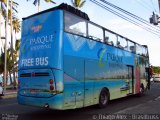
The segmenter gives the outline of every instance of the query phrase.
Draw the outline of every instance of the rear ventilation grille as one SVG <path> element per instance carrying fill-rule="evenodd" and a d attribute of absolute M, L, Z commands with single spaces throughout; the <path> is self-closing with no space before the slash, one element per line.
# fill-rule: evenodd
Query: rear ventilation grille
<path fill-rule="evenodd" d="M 20 77 L 31 77 L 31 73 L 23 73 L 25 74 L 20 74 Z"/>
<path fill-rule="evenodd" d="M 47 72 L 37 72 L 36 74 L 35 72 L 35 77 L 38 76 L 49 76 L 49 73 Z"/>
<path fill-rule="evenodd" d="M 36 73 L 32 72 L 34 73 L 26 73 L 20 74 L 20 77 L 34 77 L 45 76 L 49 76 L 49 73 L 47 72 L 34 72 Z"/>

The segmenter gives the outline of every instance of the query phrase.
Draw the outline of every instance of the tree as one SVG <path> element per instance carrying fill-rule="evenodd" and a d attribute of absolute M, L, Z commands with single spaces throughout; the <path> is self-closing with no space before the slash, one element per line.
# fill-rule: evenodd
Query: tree
<path fill-rule="evenodd" d="M 79 8 L 83 7 L 83 6 L 86 1 L 84 0 L 85 1 L 77 0 L 71 0 L 72 3 L 74 7 Z"/>
<path fill-rule="evenodd" d="M 10 17 L 8 17 L 10 21 L 11 31 L 11 49 L 7 50 L 7 61 L 8 64 L 7 63 L 7 66 L 8 68 L 8 65 L 11 65 L 9 64 L 11 63 L 14 64 L 14 60 L 12 59 L 14 59 L 13 54 L 13 45 L 12 30 L 12 18 L 15 18 L 14 13 L 15 12 L 17 12 L 16 7 L 17 9 L 18 3 L 15 2 L 11 0 L 9 0 L 10 9 L 8 11 L 8 16 Z M 8 21 L 6 19 L 7 13 L 6 15 L 7 11 L 6 13 L 7 9 L 6 10 L 7 6 L 7 0 L 0 0 L 1 4 L 1 11 L 0 18 L 2 14 L 3 18 L 4 16 L 5 22 L 5 28 L 8 24 Z M 11 58 L 9 57 L 8 56 L 9 52 L 12 57 L 11 61 L 8 60 L 9 59 Z M 12 69 L 13 68 L 9 68 L 14 66 L 12 64 L 8 69 Z M 15 76 L 14 73 L 14 68 L 13 71 L 13 75 Z M 15 78 L 14 76 L 14 81 L 15 79 Z M 1 18 L 0 21 L 1 23 Z M 12 10 L 13 8 L 13 12 Z M 4 52 L 3 54 L 5 54 Z M 8 62 L 10 62 L 10 63 L 9 63 Z M 10 76 L 11 78 L 11 75 Z"/>
<path fill-rule="evenodd" d="M 13 21 L 12 23 L 13 19 L 15 19 L 17 18 L 14 18 L 14 14 L 13 9 L 16 13 L 18 11 L 13 7 L 17 7 L 18 5 L 18 3 L 16 3 L 12 0 L 9 1 L 10 8 L 10 12 L 8 13 L 10 13 L 9 18 L 10 22 L 11 34 L 11 54 L 13 65 L 11 66 L 12 68 L 11 67 L 13 75 L 14 83 L 17 83 L 15 82 L 16 80 L 15 74 L 14 61 L 15 61 L 14 58 L 15 60 L 14 56 L 13 43 L 13 23 L 12 25 Z M 10 80 L 11 78 L 11 73 L 9 70 L 10 74 Z M 15 89 L 17 87 L 15 85 L 17 84 L 14 84 Z"/>
<path fill-rule="evenodd" d="M 15 18 L 15 13 L 14 12 L 18 13 L 16 12 L 18 12 L 16 9 L 19 4 L 11 0 L 9 0 L 10 9 L 8 11 L 8 16 L 10 17 L 8 17 L 10 21 L 10 24 L 9 24 L 11 27 L 11 32 L 12 30 L 12 18 L 15 19 L 16 17 Z M 0 24 L 1 22 L 1 16 L 3 16 L 3 17 L 6 22 L 6 12 L 7 0 L 0 0 Z M 11 37 L 11 49 L 13 46 L 13 40 Z M 1 38 L 1 30 L 0 32 L 0 40 Z M 0 31 L 1 29 L 1 23 L 0 25 Z M 6 24 L 5 26 L 7 25 L 5 21 L 5 25 Z M 13 12 L 12 10 L 13 8 Z"/>
<path fill-rule="evenodd" d="M 0 24 L 2 20 L 2 17 L 5 17 L 5 11 L 4 13 L 5 9 L 5 5 L 6 1 L 2 0 L 0 0 Z M 0 25 L 0 41 L 1 39 L 1 23 Z M 5 48 L 0 48 L 3 49 Z"/>
<path fill-rule="evenodd" d="M 0 7 L 1 11 L 1 13 L 4 18 L 6 17 L 6 8 L 7 4 L 6 6 L 7 3 L 6 2 L 8 1 L 4 0 L 0 0 L 1 9 Z M 11 0 L 9 0 L 9 6 L 11 3 L 11 1 L 13 5 L 12 6 L 13 11 L 17 13 L 18 12 L 16 8 L 17 8 L 19 4 L 18 3 Z M 11 13 L 9 8 L 9 15 L 10 17 L 10 13 Z"/>
<path fill-rule="evenodd" d="M 156 66 L 153 66 L 153 73 L 156 74 L 160 74 L 160 67 Z"/>
<path fill-rule="evenodd" d="M 33 4 L 36 6 L 38 3 L 38 13 L 40 10 L 40 0 L 34 0 Z M 54 1 L 50 0 L 44 0 L 45 2 L 50 3 L 56 4 Z M 26 0 L 28 1 L 30 0 Z"/>
<path fill-rule="evenodd" d="M 21 25 L 20 27 L 20 21 L 16 18 L 17 19 L 13 19 L 12 23 L 13 25 L 13 29 L 15 33 L 15 38 L 16 36 L 16 35 L 20 30 Z M 17 40 L 17 38 L 14 39 Z"/>
<path fill-rule="evenodd" d="M 20 40 L 16 40 L 15 44 L 14 55 L 14 59 L 12 59 L 11 54 L 11 49 L 10 47 L 7 51 L 7 64 L 8 62 L 7 67 L 7 77 L 5 78 L 8 78 L 8 74 L 9 72 L 10 80 L 11 85 L 12 83 L 12 79 L 11 74 L 13 70 L 13 66 L 14 67 L 16 68 L 16 71 L 18 71 L 17 68 L 17 64 L 18 64 L 17 58 L 19 55 L 20 44 Z M 0 74 L 3 74 L 4 72 L 4 51 L 0 56 Z M 16 85 L 16 81 L 14 79 L 14 87 Z M 6 82 L 7 84 L 7 81 Z"/>
<path fill-rule="evenodd" d="M 14 63 L 13 67 L 15 68 L 15 72 L 17 73 L 18 71 L 18 60 L 17 59 L 19 56 L 20 42 L 20 40 L 16 40 L 15 45 L 14 56 L 15 60 L 14 58 Z M 15 79 L 14 82 L 14 88 L 17 84 L 17 81 Z M 17 74 L 16 74 L 16 78 L 17 78 Z"/>
<path fill-rule="evenodd" d="M 54 4 L 56 4 L 54 1 L 50 0 L 43 0 L 46 2 L 50 2 Z"/>
<path fill-rule="evenodd" d="M 6 77 L 7 79 L 5 84 L 7 84 L 8 80 L 8 71 L 9 73 L 10 77 L 10 81 L 11 85 L 12 83 L 11 73 L 14 62 L 15 61 L 11 59 L 11 51 L 10 47 L 7 51 L 7 64 L 8 62 L 7 67 L 7 72 L 5 73 L 7 73 Z M 2 67 L 0 72 L 2 73 L 0 74 L 4 73 L 4 63 L 5 59 L 4 61 L 5 57 L 5 53 L 2 53 L 0 57 L 0 66 Z M 3 74 L 3 76 L 4 76 L 4 75 Z"/>

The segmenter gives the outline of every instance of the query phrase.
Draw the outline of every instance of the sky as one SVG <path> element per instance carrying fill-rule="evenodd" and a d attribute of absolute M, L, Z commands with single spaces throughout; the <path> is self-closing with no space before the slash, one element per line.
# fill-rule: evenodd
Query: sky
<path fill-rule="evenodd" d="M 85 0 L 87 1 L 81 9 L 82 11 L 87 13 L 89 16 L 90 20 L 113 31 L 134 41 L 140 44 L 148 46 L 150 58 L 150 63 L 154 66 L 160 66 L 160 52 L 159 54 L 160 48 L 160 37 L 157 36 L 149 32 L 145 31 L 145 30 L 130 23 L 116 16 L 102 8 L 98 6 L 89 0 Z M 157 12 L 157 14 L 159 13 L 158 4 L 158 0 L 106 0 L 136 15 L 148 21 L 153 11 Z M 30 0 L 28 3 L 27 0 L 13 0 L 18 3 L 19 3 L 18 10 L 18 16 L 20 20 L 23 18 L 31 15 L 37 13 L 38 9 L 38 7 L 33 5 L 34 0 Z M 45 3 L 44 0 L 41 0 L 41 4 L 40 9 L 42 11 L 56 6 L 63 2 L 71 5 L 71 0 L 53 0 L 57 3 L 55 4 L 49 3 Z M 20 33 L 19 36 L 20 38 Z"/>

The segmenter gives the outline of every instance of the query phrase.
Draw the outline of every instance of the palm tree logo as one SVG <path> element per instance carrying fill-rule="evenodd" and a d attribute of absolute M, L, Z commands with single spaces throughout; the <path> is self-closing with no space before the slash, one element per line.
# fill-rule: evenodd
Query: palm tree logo
<path fill-rule="evenodd" d="M 22 53 L 23 55 L 26 51 L 26 46 L 29 40 L 24 40 L 24 43 L 22 43 Z"/>
<path fill-rule="evenodd" d="M 102 60 L 107 50 L 106 48 L 102 48 L 98 51 L 99 63 L 99 67 L 102 67 L 100 68 L 104 67 L 105 64 L 104 64 Z"/>

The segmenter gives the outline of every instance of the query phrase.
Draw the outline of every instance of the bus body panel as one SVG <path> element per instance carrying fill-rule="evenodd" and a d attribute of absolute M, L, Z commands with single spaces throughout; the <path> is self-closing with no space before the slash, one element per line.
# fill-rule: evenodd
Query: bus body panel
<path fill-rule="evenodd" d="M 58 94 L 54 96 L 46 98 L 41 97 L 41 98 L 34 97 L 30 97 L 18 95 L 17 97 L 18 101 L 19 104 L 26 105 L 41 107 L 45 107 L 47 104 L 49 107 L 50 108 L 59 110 L 63 110 L 63 94 L 61 93 L 62 94 Z"/>
<path fill-rule="evenodd" d="M 73 56 L 68 56 L 64 55 L 64 107 L 68 107 L 72 106 L 74 108 L 83 107 L 84 93 L 84 59 L 80 58 L 72 57 Z"/>
<path fill-rule="evenodd" d="M 19 84 L 18 97 L 18 102 L 21 104 L 32 105 L 44 107 L 44 104 L 50 104 L 50 107 L 53 108 L 58 109 L 62 109 L 63 103 L 59 104 L 57 104 L 59 100 L 55 98 L 54 99 L 56 93 L 61 98 L 63 102 L 63 94 L 62 94 L 64 89 L 63 84 L 63 61 L 62 63 L 63 57 L 62 34 L 63 34 L 62 30 L 63 26 L 63 21 L 59 21 L 64 19 L 63 18 L 63 12 L 59 10 L 55 10 L 57 11 L 53 11 L 29 18 L 23 21 L 22 39 L 21 42 L 20 48 L 19 69 L 18 76 Z M 54 103 L 61 107 L 58 107 L 52 104 Z M 54 80 L 52 84 L 51 85 L 50 80 Z M 54 87 L 52 91 L 50 87 Z M 53 100 L 53 103 L 51 103 L 51 100 Z M 39 103 L 40 101 L 40 105 L 38 105 Z"/>
<path fill-rule="evenodd" d="M 20 84 L 19 82 L 20 87 L 19 88 L 20 90 L 18 91 L 19 95 L 27 96 L 32 97 L 51 97 L 52 95 L 52 93 L 50 91 L 50 85 L 49 80 L 54 78 L 54 73 L 49 69 L 32 69 L 28 70 L 22 70 L 19 72 L 19 76 Z M 55 81 L 53 84 L 54 88 L 55 86 Z"/>
<path fill-rule="evenodd" d="M 71 33 L 70 31 L 66 31 L 64 23 L 64 19 L 70 18 L 68 23 L 72 23 L 70 16 L 65 18 L 65 11 L 59 10 L 52 11 L 37 15 L 24 20 L 22 28 L 23 28 L 21 45 L 20 50 L 19 70 L 18 77 L 19 81 L 18 100 L 20 104 L 36 106 L 42 107 L 47 106 L 52 109 L 56 109 L 61 110 L 78 108 L 93 105 L 99 103 L 99 99 L 100 93 L 103 88 L 107 89 L 110 95 L 110 100 L 118 98 L 127 96 L 132 94 L 136 94 L 140 92 L 140 86 L 143 84 L 145 88 L 147 88 L 146 73 L 145 69 L 148 60 L 144 57 L 140 55 L 130 52 L 125 49 L 120 48 L 110 45 L 108 45 L 102 42 L 89 38 L 89 36 L 83 36 L 84 34 L 79 35 L 75 33 Z M 78 21 L 78 17 L 73 23 L 73 24 Z M 132 48 L 135 46 L 129 46 Z"/>
<path fill-rule="evenodd" d="M 62 43 L 62 32 L 63 22 L 59 20 L 63 20 L 63 12 L 61 11 L 52 11 L 54 12 L 50 12 L 40 15 L 27 19 L 23 21 L 22 38 L 20 48 L 20 53 L 19 70 L 22 69 L 26 69 L 45 68 L 53 68 L 62 69 Z"/>
<path fill-rule="evenodd" d="M 110 99 L 114 99 L 127 96 L 127 95 L 132 94 L 136 94 L 135 85 L 136 87 L 137 82 L 140 82 L 140 78 L 136 81 L 136 76 L 135 78 L 133 77 L 136 73 L 135 61 L 138 59 L 139 60 L 139 56 L 137 56 L 134 54 L 111 46 L 102 44 L 102 43 L 87 39 L 87 38 L 68 33 L 64 33 L 64 57 L 65 55 L 64 60 L 65 61 L 66 61 L 65 57 L 71 58 L 64 63 L 64 66 L 68 66 L 73 67 L 69 64 L 80 63 L 74 59 L 82 59 L 84 62 L 84 67 L 85 68 L 80 71 L 77 72 L 82 74 L 84 70 L 84 106 L 87 106 L 98 103 L 99 95 L 102 88 L 108 88 L 110 93 Z M 72 71 L 69 69 L 64 67 L 64 71 L 66 74 L 70 74 L 70 77 L 73 78 L 77 68 L 78 69 L 80 70 L 78 66 L 72 68 L 73 70 Z M 143 78 L 144 82 L 146 83 L 144 76 L 141 79 Z M 140 74 L 140 71 L 137 71 L 137 74 Z M 131 68 L 130 72 L 129 73 L 128 69 Z M 141 74 L 145 73 L 145 71 L 144 70 Z M 141 61 L 137 61 L 139 65 L 140 62 Z M 83 63 L 79 65 L 83 66 Z M 130 78 L 127 78 L 129 74 Z M 76 79 L 80 79 L 82 77 L 80 77 Z M 140 69 L 140 64 L 138 68 Z"/>

